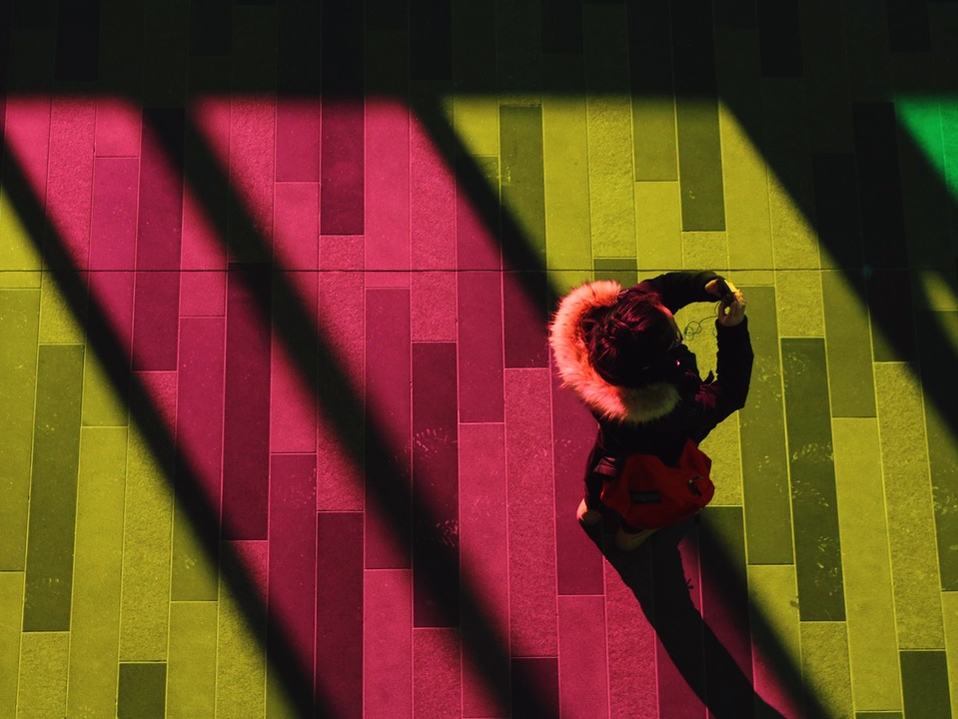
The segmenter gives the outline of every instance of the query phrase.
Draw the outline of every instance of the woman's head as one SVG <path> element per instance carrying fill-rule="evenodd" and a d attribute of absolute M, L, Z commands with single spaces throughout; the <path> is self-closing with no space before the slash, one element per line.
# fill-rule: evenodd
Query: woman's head
<path fill-rule="evenodd" d="M 610 384 L 627 387 L 639 387 L 665 379 L 674 364 L 668 353 L 681 339 L 681 335 L 670 311 L 661 304 L 658 295 L 631 288 L 622 292 L 616 304 L 593 318 L 588 334 L 590 362 L 600 376 Z"/>

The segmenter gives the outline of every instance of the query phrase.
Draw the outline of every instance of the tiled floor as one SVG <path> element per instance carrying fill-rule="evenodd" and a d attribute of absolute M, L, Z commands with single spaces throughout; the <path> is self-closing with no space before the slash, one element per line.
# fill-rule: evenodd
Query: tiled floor
<path fill-rule="evenodd" d="M 249 717 L 603 719 L 785 717 L 940 719 L 958 714 L 958 291 L 958 2 L 849 0 L 615 2 L 590 0 L 368 0 L 363 4 L 210 0 L 0 1 L 3 152 L 0 247 L 0 717 Z M 599 550 L 609 538 L 584 534 L 573 517 L 595 424 L 570 393 L 557 387 L 544 338 L 549 313 L 571 285 L 606 276 L 630 284 L 668 270 L 717 269 L 745 291 L 756 359 L 748 405 L 706 439 L 718 493 L 698 522 L 661 533 L 634 555 Z M 698 304 L 678 316 L 704 373 L 714 365 L 713 307 Z"/>

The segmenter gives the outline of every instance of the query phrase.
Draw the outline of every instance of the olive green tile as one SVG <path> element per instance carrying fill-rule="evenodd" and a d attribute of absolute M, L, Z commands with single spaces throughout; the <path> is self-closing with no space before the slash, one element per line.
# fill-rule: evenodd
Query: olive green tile
<path fill-rule="evenodd" d="M 775 272 L 776 295 L 778 300 L 778 312 L 779 334 L 783 337 L 816 337 L 820 338 L 824 336 L 824 320 L 821 276 L 819 270 L 791 270 Z"/>
<path fill-rule="evenodd" d="M 128 425 L 129 409 L 116 393 L 97 355 L 93 352 L 88 352 L 85 359 L 83 375 L 83 392 L 82 425 L 87 426 L 120 427 Z"/>
<path fill-rule="evenodd" d="M 737 269 L 764 269 L 773 267 L 769 204 L 768 169 L 765 160 L 734 114 L 722 103 L 719 109 L 719 124 L 721 137 L 726 229 L 728 246 L 728 265 Z"/>
<path fill-rule="evenodd" d="M 16 719 L 47 719 L 66 716 L 66 703 L 68 660 L 70 634 L 66 632 L 26 632 L 21 635 L 19 678 Z"/>
<path fill-rule="evenodd" d="M 153 108 L 183 107 L 187 96 L 189 59 L 190 0 L 145 0 L 143 9 L 142 68 L 141 74 L 143 106 Z"/>
<path fill-rule="evenodd" d="M 551 288 L 557 296 L 561 297 L 567 294 L 573 289 L 585 283 L 592 281 L 593 277 L 591 270 L 581 270 L 579 271 L 554 271 L 550 272 L 548 277 Z"/>
<path fill-rule="evenodd" d="M 800 627 L 803 684 L 806 696 L 810 697 L 832 717 L 847 717 L 853 714 L 853 706 L 850 679 L 848 646 L 845 622 L 806 622 L 802 621 Z M 813 705 L 807 699 L 806 706 Z"/>
<path fill-rule="evenodd" d="M 516 223 L 520 236 L 512 238 L 505 224 L 502 228 L 504 246 L 514 242 L 523 243 L 540 261 L 541 265 L 545 265 L 545 221 L 544 200 L 542 112 L 540 107 L 501 105 L 499 115 L 501 172 L 500 177 L 500 201 Z"/>
<path fill-rule="evenodd" d="M 638 283 L 635 258 L 594 258 L 593 263 L 595 280 L 615 280 L 625 289 Z"/>
<path fill-rule="evenodd" d="M 711 458 L 712 464 L 710 476 L 715 485 L 715 492 L 711 504 L 715 506 L 741 506 L 743 502 L 742 468 L 739 419 L 737 413 L 721 422 L 711 432 L 701 446 L 703 451 Z M 708 354 L 702 351 L 696 346 L 693 350 L 697 356 L 701 375 L 707 375 L 708 368 L 714 369 L 714 361 L 707 358 L 714 357 L 714 353 Z M 706 330 L 698 337 L 711 337 L 710 320 L 702 323 Z"/>
<path fill-rule="evenodd" d="M 793 562 L 792 531 L 780 355 L 776 314 L 775 288 L 759 286 L 742 286 L 742 291 L 747 298 L 750 336 L 754 354 L 753 370 L 746 406 L 738 412 L 741 430 L 742 469 L 748 559 L 750 564 L 789 564 Z"/>
<path fill-rule="evenodd" d="M 682 203 L 682 227 L 684 231 L 722 231 L 726 229 L 719 122 L 718 100 L 714 98 L 697 98 L 681 97 L 676 100 L 676 114 L 680 184 Z"/>
<path fill-rule="evenodd" d="M 725 232 L 688 231 L 682 233 L 683 267 L 688 270 L 711 269 L 724 274 L 728 269 L 728 249 L 727 236 Z"/>
<path fill-rule="evenodd" d="M 871 336 L 866 307 L 863 302 L 865 289 L 863 280 L 859 278 L 852 279 L 846 274 L 836 269 L 821 272 L 822 304 L 824 313 L 826 352 L 829 370 L 829 387 L 833 417 L 874 417 L 876 413 L 873 375 L 871 361 Z"/>
<path fill-rule="evenodd" d="M 682 251 L 681 212 L 680 190 L 678 182 L 637 182 L 634 186 L 635 223 L 638 260 L 640 268 L 653 274 L 680 269 L 683 265 Z"/>
<path fill-rule="evenodd" d="M 948 719 L 952 717 L 948 678 L 946 653 L 942 651 L 901 651 L 900 656 L 903 694 L 904 698 L 904 714 L 907 719 Z"/>
<path fill-rule="evenodd" d="M 130 431 L 128 443 L 123 552 L 123 575 L 121 598 L 120 661 L 161 661 L 167 658 L 171 572 L 172 499 L 167 481 L 139 431 Z"/>
<path fill-rule="evenodd" d="M 454 128 L 458 137 L 470 154 L 477 155 L 496 156 L 499 152 L 499 105 L 497 96 L 493 94 L 469 95 L 461 93 L 453 97 Z"/>
<path fill-rule="evenodd" d="M 678 177 L 678 168 L 676 144 L 676 119 L 675 98 L 671 96 L 639 96 L 633 95 L 631 103 L 633 134 L 634 178 L 636 182 L 676 181 Z"/>
<path fill-rule="evenodd" d="M 24 578 L 23 572 L 9 571 L 0 571 L 0 716 L 14 716 L 16 711 L 18 674 L 19 670 Z"/>
<path fill-rule="evenodd" d="M 70 616 L 77 490 L 82 370 L 84 348 L 80 345 L 41 345 L 38 353 L 36 413 L 35 417 L 25 586 L 24 631 L 65 631 L 70 629 Z"/>
<path fill-rule="evenodd" d="M 77 499 L 76 536 L 70 652 L 68 711 L 71 716 L 109 716 L 114 710 L 117 687 L 116 668 L 118 657 L 127 435 L 126 428 L 90 428 L 81 428 Z"/>
<path fill-rule="evenodd" d="M 632 159 L 623 149 L 631 144 L 631 118 L 628 98 L 614 95 L 587 95 L 587 109 L 590 217 L 593 253 L 597 256 L 629 256 L 636 252 L 635 218 L 633 200 Z"/>
<path fill-rule="evenodd" d="M 214 602 L 174 602 L 170 606 L 170 646 L 167 672 L 167 719 L 212 719 L 215 713 L 217 617 L 218 605 Z"/>
<path fill-rule="evenodd" d="M 956 444 L 955 427 L 958 422 L 958 390 L 953 383 L 954 359 L 958 351 L 958 312 L 916 312 L 916 322 L 922 381 L 923 387 L 934 388 L 932 392 L 926 393 L 924 407 L 936 528 L 939 570 L 942 588 L 946 590 L 958 590 L 958 462 L 958 448 Z"/>
<path fill-rule="evenodd" d="M 173 515 L 171 589 L 171 598 L 175 601 L 211 601 L 218 599 L 217 574 L 217 560 L 209 556 L 188 515 L 180 506 L 176 504 Z"/>
<path fill-rule="evenodd" d="M 0 534 L 0 570 L 19 570 L 24 568 L 35 404 L 37 360 L 37 343 L 40 295 L 38 290 L 0 290 L 0 335 L 5 339 L 0 346 L 0 404 L 4 409 L 5 429 L 0 435 L 0 466 L 5 467 L 0 479 L 0 526 L 6 528 Z"/>
<path fill-rule="evenodd" d="M 911 272 L 911 288 L 915 311 L 920 312 L 953 312 L 958 310 L 958 283 L 953 269 L 945 267 L 938 269 L 915 270 Z M 958 330 L 954 329 L 951 324 L 946 322 L 944 326 L 949 336 L 950 344 L 953 349 L 958 345 Z"/>
<path fill-rule="evenodd" d="M 27 233 L 13 204 L 6 190 L 0 187 L 0 288 L 39 288 L 42 262 L 34 243 Z"/>
<path fill-rule="evenodd" d="M 120 663 L 116 710 L 117 719 L 163 719 L 166 715 L 166 662 L 138 662 L 136 663 Z"/>
<path fill-rule="evenodd" d="M 590 219 L 588 147 L 585 98 L 578 96 L 545 95 L 542 100 L 543 145 L 546 249 L 547 267 L 551 270 L 589 270 L 592 262 Z"/>
<path fill-rule="evenodd" d="M 945 641 L 947 653 L 948 665 L 949 685 L 952 689 L 951 694 L 951 710 L 953 716 L 958 716 L 958 692 L 953 689 L 958 686 L 958 592 L 950 591 L 942 593 L 942 603 L 944 619 Z"/>
<path fill-rule="evenodd" d="M 265 651 L 250 632 L 249 620 L 226 586 L 221 583 L 217 618 L 216 717 L 263 717 L 266 710 L 266 670 Z M 241 543 L 230 543 L 235 549 Z"/>
<path fill-rule="evenodd" d="M 899 709 L 901 705 L 900 679 L 887 528 L 883 493 L 878 423 L 876 418 L 832 419 L 838 512 L 841 537 L 846 604 L 849 661 L 851 669 L 851 689 L 858 709 Z"/>
<path fill-rule="evenodd" d="M 890 363 L 875 363 L 877 410 L 880 433 L 884 490 L 889 536 L 898 643 L 900 649 L 937 648 L 943 647 L 943 632 L 934 518 L 921 390 L 916 380 L 914 364 Z"/>
<path fill-rule="evenodd" d="M 752 636 L 753 665 L 764 667 L 763 675 L 780 678 L 784 684 L 779 691 L 796 697 L 801 696 L 800 674 L 801 660 L 801 638 L 795 572 L 794 565 L 749 565 L 747 569 L 749 596 L 750 629 Z"/>
<path fill-rule="evenodd" d="M 903 716 L 901 712 L 892 711 L 888 712 L 876 712 L 867 711 L 863 712 L 856 712 L 854 715 L 854 719 L 903 719 Z"/>
<path fill-rule="evenodd" d="M 795 552 L 801 615 L 803 621 L 837 621 L 845 618 L 841 548 L 838 520 L 824 344 L 821 339 L 782 339 L 782 357 L 793 518 L 795 525 Z"/>
<path fill-rule="evenodd" d="M 76 318 L 50 272 L 44 271 L 41 278 L 40 307 L 40 317 L 38 339 L 40 343 L 63 344 L 81 344 L 85 341 L 82 327 Z"/>

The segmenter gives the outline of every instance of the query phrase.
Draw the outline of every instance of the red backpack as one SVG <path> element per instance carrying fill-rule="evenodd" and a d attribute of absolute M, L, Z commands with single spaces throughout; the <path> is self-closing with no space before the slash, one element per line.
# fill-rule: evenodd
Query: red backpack
<path fill-rule="evenodd" d="M 670 526 L 696 514 L 710 502 L 714 494 L 714 486 L 709 477 L 711 459 L 700 450 L 692 439 L 688 439 L 677 467 L 666 466 L 657 456 L 645 454 L 632 454 L 626 458 L 621 469 L 611 480 L 604 483 L 601 495 L 603 503 L 619 512 L 628 524 L 638 529 L 649 529 Z"/>

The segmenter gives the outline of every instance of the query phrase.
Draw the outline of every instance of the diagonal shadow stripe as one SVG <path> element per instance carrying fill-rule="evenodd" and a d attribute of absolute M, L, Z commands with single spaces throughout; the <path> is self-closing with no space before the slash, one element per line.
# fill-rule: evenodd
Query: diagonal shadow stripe
<path fill-rule="evenodd" d="M 261 237 L 225 174 L 196 127 L 186 116 L 186 142 L 194 149 L 193 163 L 177 165 L 215 228 L 217 236 L 228 253 L 240 252 L 247 261 L 272 264 L 274 281 L 272 298 L 253 287 L 248 288 L 264 321 L 271 321 L 303 382 L 312 389 L 336 434 L 335 438 L 356 466 L 371 465 L 378 470 L 366 473 L 366 485 L 398 542 L 409 542 L 411 529 L 405 516 L 391 508 L 414 506 L 414 498 L 380 425 L 367 415 L 365 443 L 358 442 L 351 419 L 364 414 L 364 407 L 330 346 L 317 331 L 304 302 L 275 260 L 271 259 L 266 241 Z M 531 706 L 546 707 L 531 678 L 515 667 L 511 677 L 502 669 L 511 663 L 507 642 L 500 634 L 486 609 L 478 601 L 475 583 L 459 565 L 458 548 L 449 547 L 435 529 L 430 529 L 430 540 L 438 553 L 425 577 L 427 589 L 445 617 L 470 616 L 474 636 L 463 641 L 468 657 L 501 707 L 508 712 L 512 693 L 527 696 Z M 177 141 L 165 128 L 154 124 L 149 126 L 172 159 L 180 157 L 175 151 Z M 421 503 L 415 506 L 417 527 L 434 528 L 442 526 Z M 226 213 L 220 211 L 222 198 L 228 196 L 235 236 L 244 238 L 241 247 L 228 239 Z M 460 576 L 459 602 L 456 606 L 445 587 L 448 576 Z M 273 301 L 285 311 L 270 315 Z M 318 360 L 319 374 L 313 371 Z"/>
<path fill-rule="evenodd" d="M 5 142 L 2 154 L 2 181 L 32 243 L 43 260 L 45 271 L 51 272 L 74 318 L 84 331 L 87 343 L 94 351 L 116 396 L 125 399 L 132 419 L 161 471 L 177 503 L 177 511 L 182 510 L 193 527 L 200 545 L 215 567 L 218 560 L 221 575 L 246 621 L 246 628 L 266 652 L 268 636 L 270 645 L 289 648 L 284 651 L 270 653 L 281 683 L 300 716 L 334 717 L 330 705 L 322 694 L 316 693 L 314 706 L 313 679 L 303 666 L 295 662 L 290 634 L 280 623 L 268 616 L 255 582 L 241 558 L 228 543 L 219 542 L 219 517 L 202 488 L 198 473 L 191 459 L 178 450 L 173 436 L 148 389 L 136 373 L 131 371 L 128 352 L 111 329 L 107 314 L 97 298 L 87 291 L 84 280 L 70 258 L 63 241 L 38 202 L 13 151 Z"/>

